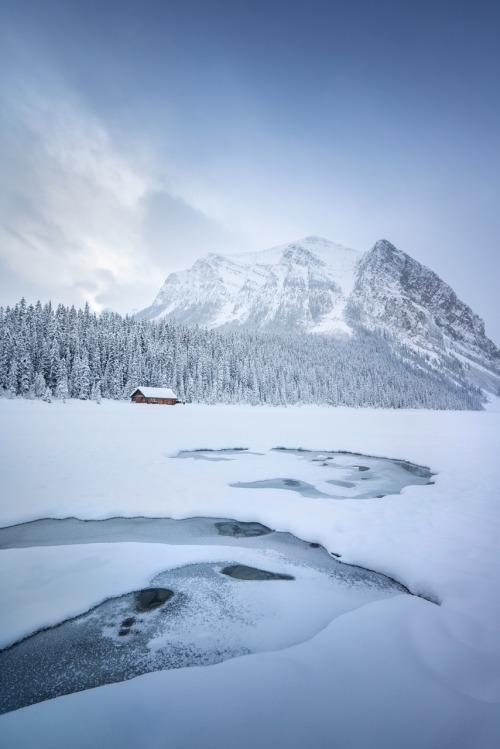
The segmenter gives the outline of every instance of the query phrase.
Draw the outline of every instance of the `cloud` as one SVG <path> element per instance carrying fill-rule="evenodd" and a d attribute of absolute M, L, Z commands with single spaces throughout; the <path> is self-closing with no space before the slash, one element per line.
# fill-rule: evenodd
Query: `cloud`
<path fill-rule="evenodd" d="M 133 272 L 133 246 L 137 244 L 137 231 L 140 224 L 140 197 L 151 185 L 113 148 L 108 132 L 61 89 L 58 96 L 44 97 L 33 91 L 26 92 L 10 104 L 7 116 L 7 133 L 0 155 L 2 162 L 2 181 L 0 185 L 1 225 L 1 255 L 12 272 L 42 286 L 67 286 L 91 276 L 96 263 L 112 269 L 119 277 L 125 279 Z"/>
<path fill-rule="evenodd" d="M 173 190 L 164 162 L 157 164 L 150 154 L 145 157 L 142 142 L 135 147 L 94 113 L 56 75 L 45 73 L 38 85 L 20 80 L 2 91 L 5 110 L 0 149 L 0 260 L 5 270 L 0 285 L 0 303 L 12 303 L 19 298 L 18 288 L 39 289 L 38 297 L 79 304 L 87 301 L 96 309 L 112 305 L 121 312 L 149 304 L 169 271 L 186 267 L 205 251 L 237 251 L 241 245 L 233 234 Z"/>
<path fill-rule="evenodd" d="M 145 304 L 156 291 L 166 272 L 159 250 L 161 243 L 155 240 L 155 227 L 166 223 L 157 204 L 169 205 L 169 196 L 163 192 L 156 176 L 136 155 L 119 148 L 111 131 L 59 80 L 54 77 L 30 87 L 22 80 L 2 89 L 4 109 L 0 150 L 0 260 L 4 269 L 0 283 L 2 302 L 12 303 L 23 280 L 27 289 L 38 289 L 41 297 L 53 296 L 56 301 L 70 299 L 76 303 L 87 301 L 97 308 L 111 297 L 118 302 L 118 287 L 124 287 L 124 297 L 120 306 L 128 309 L 131 303 Z M 189 220 L 189 209 L 186 203 L 185 216 L 188 226 L 184 235 L 193 237 L 194 225 L 200 226 L 201 219 Z M 147 296 L 141 300 L 124 299 L 134 288 Z M 178 221 L 172 238 L 177 241 L 184 233 Z M 174 211 L 167 210 L 171 219 Z"/>
<path fill-rule="evenodd" d="M 310 234 L 320 234 L 364 251 L 382 235 L 437 271 L 486 317 L 497 321 L 495 287 L 498 258 L 492 242 L 498 222 L 489 174 L 464 168 L 462 178 L 442 176 L 449 169 L 450 153 L 440 147 L 439 153 L 410 147 L 412 130 L 404 126 L 404 139 L 393 125 L 381 133 L 385 121 L 357 119 L 354 127 L 338 125 L 344 120 L 319 106 L 298 114 L 295 104 L 279 118 L 267 100 L 240 90 L 198 86 L 190 90 L 176 77 L 178 89 L 160 86 L 149 63 L 143 69 L 150 88 L 145 94 L 132 85 L 113 55 L 113 70 L 76 54 L 63 63 L 38 40 L 26 42 L 24 25 L 18 35 L 3 32 L 11 41 L 0 49 L 0 163 L 0 304 L 13 303 L 22 296 L 80 305 L 86 301 L 98 309 L 105 306 L 124 312 L 150 304 L 168 272 L 185 268 L 205 252 L 236 252 L 279 244 Z M 87 60 L 94 75 L 106 78 L 107 84 L 99 96 L 84 75 Z M 471 174 L 476 198 L 470 198 Z M 214 100 L 216 90 L 226 92 Z"/>

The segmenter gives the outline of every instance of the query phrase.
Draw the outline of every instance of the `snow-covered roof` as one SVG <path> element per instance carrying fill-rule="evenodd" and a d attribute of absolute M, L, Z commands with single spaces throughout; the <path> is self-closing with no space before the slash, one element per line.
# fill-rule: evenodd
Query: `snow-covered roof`
<path fill-rule="evenodd" d="M 141 386 L 134 389 L 130 396 L 139 390 L 145 397 L 158 398 L 177 399 L 177 395 L 170 388 L 150 387 L 143 387 Z"/>

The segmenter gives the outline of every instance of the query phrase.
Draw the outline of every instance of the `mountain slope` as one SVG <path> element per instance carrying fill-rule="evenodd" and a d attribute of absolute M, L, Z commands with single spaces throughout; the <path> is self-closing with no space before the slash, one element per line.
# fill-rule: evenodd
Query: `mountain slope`
<path fill-rule="evenodd" d="M 380 240 L 359 261 L 356 271 L 356 281 L 347 303 L 345 313 L 347 318 L 370 328 L 385 328 L 412 346 L 439 356 L 442 365 L 448 357 L 468 365 L 470 380 L 487 389 L 497 390 L 500 371 L 500 351 L 486 335 L 483 320 L 457 297 L 456 293 L 432 271 L 419 263 L 386 240 Z"/>
<path fill-rule="evenodd" d="M 379 240 L 365 255 L 319 237 L 312 236 L 292 243 L 259 252 L 227 256 L 212 253 L 200 259 L 189 270 L 169 275 L 152 305 L 136 315 L 140 319 L 175 319 L 180 322 L 212 328 L 245 328 L 258 330 L 319 333 L 356 332 L 360 327 L 385 330 L 401 344 L 424 353 L 432 365 L 452 376 L 466 377 L 470 382 L 496 393 L 500 386 L 500 350 L 486 336 L 483 321 L 433 272 L 385 240 Z"/>
<path fill-rule="evenodd" d="M 295 329 L 311 332 L 327 332 L 347 328 L 344 318 L 345 303 L 355 281 L 355 265 L 361 254 L 356 251 L 317 237 L 308 237 L 301 241 L 259 252 L 227 256 L 212 254 L 196 261 L 191 269 L 169 275 L 152 305 L 137 315 L 142 319 L 174 318 L 181 322 L 212 327 L 241 327 L 276 330 Z"/>

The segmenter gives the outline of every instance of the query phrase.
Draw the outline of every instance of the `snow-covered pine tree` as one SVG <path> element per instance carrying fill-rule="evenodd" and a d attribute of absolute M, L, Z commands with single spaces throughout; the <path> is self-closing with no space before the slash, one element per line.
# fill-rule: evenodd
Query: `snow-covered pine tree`
<path fill-rule="evenodd" d="M 58 363 L 57 370 L 56 380 L 56 384 L 54 394 L 55 398 L 64 401 L 69 397 L 68 377 L 67 372 L 67 368 L 65 359 L 61 358 Z"/>
<path fill-rule="evenodd" d="M 40 371 L 36 373 L 34 380 L 34 387 L 33 385 L 34 392 L 34 398 L 43 398 L 47 390 L 47 386 L 43 375 Z"/>
<path fill-rule="evenodd" d="M 277 405 L 308 403 L 354 406 L 444 408 L 481 408 L 482 396 L 480 390 L 465 381 L 462 363 L 450 357 L 448 369 L 436 370 L 431 361 L 393 340 L 387 333 L 359 329 L 352 337 L 209 331 L 168 322 L 152 323 L 110 313 L 97 315 L 88 309 L 77 310 L 59 305 L 55 311 L 51 305 L 28 305 L 23 301 L 13 308 L 0 309 L 0 388 L 15 395 L 41 397 L 43 380 L 54 397 L 96 398 L 100 388 L 104 397 L 126 398 L 137 385 L 159 385 L 172 387 L 181 399 L 215 403 L 266 403 Z"/>

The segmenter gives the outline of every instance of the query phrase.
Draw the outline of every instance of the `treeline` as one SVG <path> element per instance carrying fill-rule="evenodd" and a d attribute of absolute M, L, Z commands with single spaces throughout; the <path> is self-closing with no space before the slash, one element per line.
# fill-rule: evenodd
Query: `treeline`
<path fill-rule="evenodd" d="M 270 334 L 250 332 L 220 332 L 168 322 L 148 322 L 112 313 L 95 314 L 87 307 L 78 310 L 60 305 L 55 309 L 49 304 L 27 305 L 23 299 L 14 307 L 0 308 L 0 390 L 4 396 L 19 396 L 49 400 L 71 398 L 99 400 L 103 398 L 126 399 L 137 385 L 172 387 L 181 400 L 206 403 L 293 404 L 319 404 L 361 407 L 454 409 L 482 409 L 482 392 L 465 381 L 457 363 L 455 373 L 439 371 L 423 357 L 393 340 L 386 334 L 359 330 L 355 336 L 334 336 L 306 334 Z"/>

